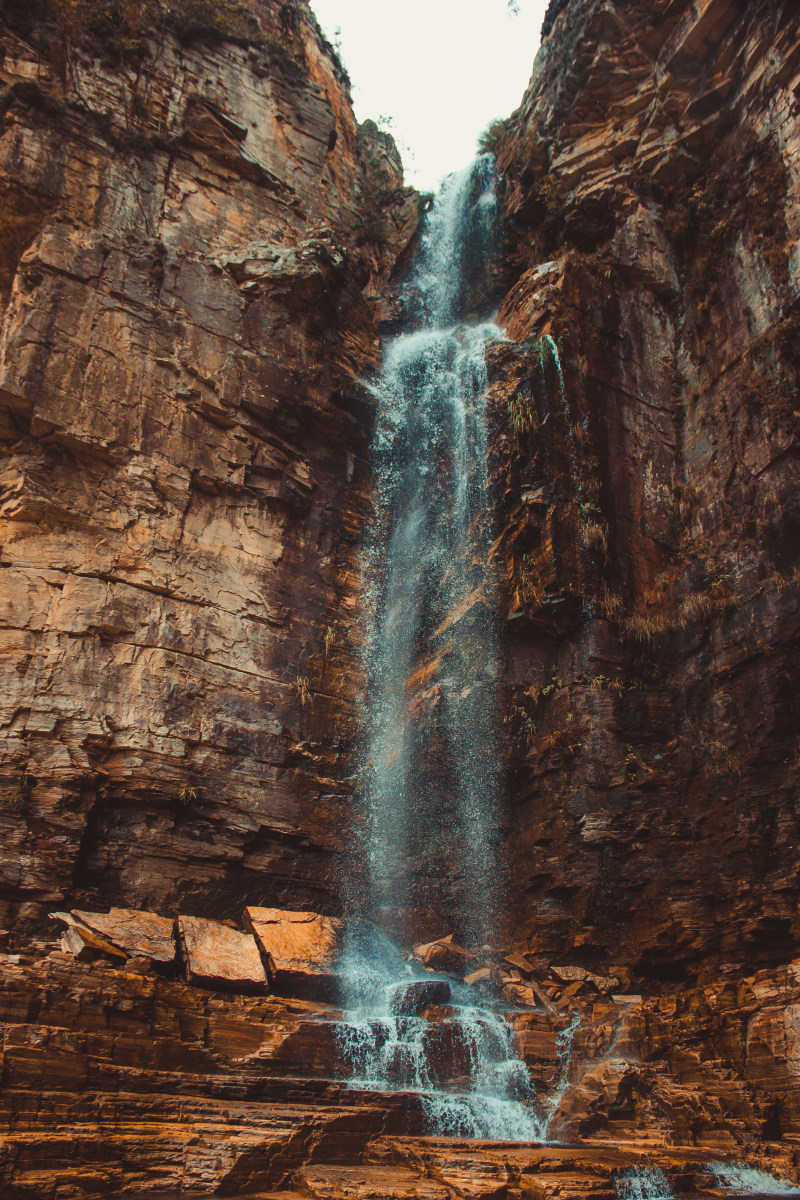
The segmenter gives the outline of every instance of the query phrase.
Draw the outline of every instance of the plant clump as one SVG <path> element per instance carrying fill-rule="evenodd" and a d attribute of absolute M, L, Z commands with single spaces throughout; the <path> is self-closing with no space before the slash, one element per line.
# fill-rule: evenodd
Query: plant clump
<path fill-rule="evenodd" d="M 35 781 L 34 777 L 26 773 L 22 773 L 18 778 L 8 798 L 8 806 L 13 809 L 21 812 L 25 812 L 29 806 L 31 801 L 33 788 Z"/>
<path fill-rule="evenodd" d="M 508 130 L 508 121 L 500 118 L 491 121 L 481 133 L 478 138 L 477 147 L 479 154 L 490 153 L 496 156 L 502 141 Z"/>

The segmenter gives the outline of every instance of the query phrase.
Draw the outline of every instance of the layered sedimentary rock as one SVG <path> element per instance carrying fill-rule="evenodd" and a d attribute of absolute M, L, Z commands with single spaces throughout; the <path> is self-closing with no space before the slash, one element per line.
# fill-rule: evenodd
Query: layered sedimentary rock
<path fill-rule="evenodd" d="M 336 908 L 339 849 L 348 824 L 352 702 L 356 684 L 352 629 L 359 594 L 354 552 L 364 495 L 364 455 L 371 403 L 361 381 L 380 349 L 363 285 L 377 281 L 413 231 L 417 210 L 390 142 L 372 126 L 357 133 L 346 77 L 303 2 L 139 7 L 146 16 L 136 30 L 89 0 L 77 5 L 7 6 L 2 32 L 0 168 L 3 489 L 2 774 L 0 898 L 7 924 L 31 928 L 66 899 L 85 908 L 115 903 L 218 916 L 238 914 L 245 902 Z"/>
<path fill-rule="evenodd" d="M 507 727 L 512 745 L 508 838 L 510 893 L 520 949 L 606 972 L 627 964 L 651 987 L 788 960 L 798 949 L 798 668 L 800 529 L 798 370 L 800 187 L 800 25 L 793 5 L 576 0 L 551 5 L 546 34 L 523 104 L 508 123 L 498 146 L 509 281 L 499 318 L 512 340 L 495 354 L 496 397 L 495 470 L 504 510 L 500 553 L 507 584 Z"/>
<path fill-rule="evenodd" d="M 797 1176 L 797 1057 L 800 972 L 796 965 L 670 999 L 594 995 L 571 1001 L 580 1017 L 568 1061 L 562 1047 L 570 1013 L 518 1012 L 510 1014 L 543 1111 L 551 1107 L 550 1138 L 582 1145 L 528 1146 L 423 1138 L 424 1118 L 418 1095 L 349 1086 L 337 1036 L 339 1013 L 321 1004 L 295 999 L 225 994 L 166 977 L 136 959 L 122 966 L 78 963 L 56 949 L 44 954 L 0 957 L 0 1015 L 4 1036 L 0 1191 L 27 1200 L 124 1194 L 148 1189 L 223 1195 L 389 1196 L 422 1195 L 433 1185 L 464 1197 L 613 1197 L 615 1177 L 637 1166 L 664 1170 L 677 1194 L 706 1193 L 717 1184 L 708 1164 L 720 1158 L 745 1159 L 785 1179 Z M 430 1069 L 449 1073 L 457 1062 L 444 1036 Z M 436 995 L 424 1011 L 445 1033 L 450 1011 Z"/>
<path fill-rule="evenodd" d="M 444 937 L 418 949 L 423 962 L 455 974 L 398 991 L 395 1010 L 429 1019 L 432 1077 L 465 1071 L 465 1050 L 453 1035 L 453 995 L 500 996 L 555 1138 L 583 1140 L 581 1147 L 519 1147 L 424 1139 L 419 1097 L 347 1086 L 340 1013 L 328 1003 L 268 995 L 206 985 L 214 970 L 185 981 L 171 961 L 150 965 L 114 904 L 218 923 L 248 907 L 337 910 L 341 853 L 353 829 L 349 786 L 359 598 L 355 557 L 365 506 L 369 395 L 360 381 L 379 354 L 372 304 L 393 329 L 402 307 L 381 285 L 410 242 L 418 213 L 389 140 L 372 124 L 356 131 L 342 73 L 303 5 L 263 3 L 181 36 L 168 21 L 154 31 L 116 30 L 111 47 L 33 7 L 4 10 L 0 143 L 3 466 L 3 892 L 11 949 L 0 961 L 3 1044 L 0 1191 L 30 1200 L 161 1189 L 223 1194 L 516 1199 L 615 1195 L 615 1178 L 641 1164 L 664 1171 L 679 1194 L 714 1189 L 708 1161 L 725 1154 L 798 1178 L 800 990 L 797 960 L 797 682 L 798 580 L 797 395 L 800 25 L 789 4 L 736 5 L 720 0 L 557 0 L 526 98 L 500 140 L 505 343 L 492 350 L 492 460 L 501 518 L 493 556 L 505 576 L 505 729 L 509 753 L 505 946 L 483 956 Z M 65 907 L 87 962 L 32 937 L 54 906 Z M 290 957 L 301 973 L 336 956 L 316 947 Z M 498 277 L 476 278 L 476 311 Z"/>

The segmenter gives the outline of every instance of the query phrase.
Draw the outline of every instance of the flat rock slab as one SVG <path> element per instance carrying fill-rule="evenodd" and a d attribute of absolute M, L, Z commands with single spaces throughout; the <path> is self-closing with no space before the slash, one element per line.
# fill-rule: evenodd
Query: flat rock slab
<path fill-rule="evenodd" d="M 123 962 L 127 960 L 127 955 L 105 939 L 96 934 L 91 930 L 77 924 L 68 924 L 61 938 L 61 949 L 80 961 L 92 961 L 100 955 L 119 960 Z"/>
<path fill-rule="evenodd" d="M 111 908 L 108 914 L 72 910 L 72 915 L 88 928 L 131 956 L 144 956 L 154 961 L 167 963 L 174 961 L 176 953 L 174 937 L 174 920 L 144 911 L 122 908 Z"/>
<path fill-rule="evenodd" d="M 339 979 L 336 970 L 342 942 L 342 921 L 312 912 L 296 912 L 285 910 L 250 907 L 245 910 L 245 924 L 252 931 L 268 961 L 271 981 L 276 991 L 308 998 L 323 999 L 334 999 L 339 989 Z"/>
<path fill-rule="evenodd" d="M 267 980 L 266 973 L 255 938 L 251 934 L 240 932 L 216 921 L 195 917 L 179 916 L 178 921 L 178 932 L 186 970 L 186 977 L 192 982 L 229 989 L 251 991 L 262 991 L 266 989 Z"/>

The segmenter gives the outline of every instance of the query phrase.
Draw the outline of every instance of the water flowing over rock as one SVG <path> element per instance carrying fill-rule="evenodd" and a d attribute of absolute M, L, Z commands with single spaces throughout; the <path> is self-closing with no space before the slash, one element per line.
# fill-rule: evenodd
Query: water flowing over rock
<path fill-rule="evenodd" d="M 429 901 L 424 888 L 450 894 L 443 904 L 463 939 L 480 946 L 495 936 L 498 891 L 502 886 L 496 850 L 501 819 L 497 690 L 496 587 L 490 560 L 493 509 L 487 475 L 485 347 L 501 334 L 493 324 L 451 324 L 468 306 L 468 282 L 493 249 L 496 228 L 492 157 L 487 154 L 443 185 L 423 228 L 420 254 L 408 284 L 422 328 L 398 335 L 385 350 L 372 457 L 377 513 L 367 532 L 366 566 L 371 620 L 366 649 L 365 748 L 360 791 L 364 808 L 363 867 L 352 878 L 363 881 L 351 904 L 352 911 L 410 936 Z M 448 1015 L 434 1022 L 421 1015 L 427 1006 L 448 1003 L 451 987 L 408 979 L 409 970 L 388 943 L 354 926 L 343 964 L 348 1010 L 339 1034 L 344 1064 L 359 1085 L 418 1092 L 429 1133 L 524 1140 L 540 1136 L 542 1123 L 525 1103 L 534 1099 L 526 1066 L 517 1056 L 515 1033 L 500 1015 L 455 995 Z M 451 938 L 417 949 L 429 969 L 475 962 Z M 437 873 L 444 862 L 451 879 Z M 434 863 L 421 869 L 424 854 Z"/>
<path fill-rule="evenodd" d="M 372 454 L 376 511 L 366 533 L 366 581 L 371 624 L 366 646 L 365 745 L 359 792 L 364 813 L 363 886 L 355 901 L 362 913 L 397 923 L 406 914 L 406 936 L 413 936 L 415 916 L 431 905 L 424 888 L 443 884 L 446 870 L 454 893 L 448 914 L 463 939 L 478 946 L 491 937 L 499 878 L 497 854 L 500 784 L 497 696 L 496 587 L 489 556 L 492 510 L 487 475 L 485 348 L 500 332 L 491 324 L 452 324 L 465 309 L 465 280 L 476 246 L 484 259 L 496 224 L 490 155 L 446 182 L 425 222 L 420 256 L 408 285 L 422 327 L 394 338 L 385 349 L 383 370 L 375 390 L 378 406 Z"/>
<path fill-rule="evenodd" d="M 406 186 L 392 136 L 353 117 L 346 75 L 304 0 L 5 1 L 0 14 L 0 946 L 0 1195 L 16 1200 L 212 1195 L 295 1200 L 650 1200 L 796 1194 L 800 1187 L 799 581 L 800 12 L 793 0 L 551 0 L 530 84 L 516 113 L 493 129 L 497 153 L 451 179 L 432 208 Z"/>

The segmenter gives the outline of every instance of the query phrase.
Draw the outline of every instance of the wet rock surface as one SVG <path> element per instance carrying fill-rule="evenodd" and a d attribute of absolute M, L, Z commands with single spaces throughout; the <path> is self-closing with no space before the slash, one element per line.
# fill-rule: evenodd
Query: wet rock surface
<path fill-rule="evenodd" d="M 342 1013 L 323 1000 L 246 994 L 267 984 L 262 954 L 288 992 L 335 978 L 336 920 L 316 913 L 273 914 L 277 904 L 335 912 L 351 828 L 359 589 L 355 555 L 364 513 L 371 398 L 361 382 L 378 360 L 377 318 L 392 329 L 400 311 L 396 284 L 413 242 L 417 213 L 390 139 L 354 122 L 343 77 L 303 4 L 254 4 L 263 39 L 159 36 L 139 72 L 80 41 L 65 66 L 48 23 L 4 14 L 0 140 L 3 686 L 0 869 L 2 1062 L 0 1192 L 11 1200 L 166 1194 L 613 1200 L 620 1172 L 662 1170 L 677 1195 L 723 1195 L 707 1165 L 722 1156 L 797 1180 L 800 1131 L 800 991 L 797 862 L 798 505 L 797 442 L 800 25 L 792 5 L 557 0 L 529 90 L 499 144 L 507 292 L 500 315 L 510 339 L 492 349 L 492 465 L 503 516 L 494 551 L 507 596 L 502 675 L 511 770 L 504 842 L 512 914 L 504 951 L 486 955 L 446 938 L 416 947 L 420 961 L 502 1005 L 558 1146 L 427 1139 L 419 1096 L 350 1085 L 341 1056 Z M 446 1086 L 471 1063 L 443 991 L 424 1006 L 432 1074 Z M 167 926 L 144 920 L 144 909 L 178 913 L 191 982 L 169 958 Z M 433 887 L 416 937 L 449 928 Z M 36 941 L 60 905 L 66 951 Z M 230 928 L 249 904 L 252 935 Z"/>
<path fill-rule="evenodd" d="M 429 1005 L 447 1005 L 451 997 L 450 983 L 442 980 L 430 980 L 395 985 L 390 995 L 389 1004 L 391 1012 L 396 1015 L 419 1015 Z"/>
<path fill-rule="evenodd" d="M 796 964 L 721 986 L 628 1005 L 602 999 L 581 1006 L 567 1088 L 560 1097 L 559 1035 L 566 1023 L 543 1012 L 512 1015 L 521 1051 L 534 1078 L 539 1104 L 558 1102 L 549 1136 L 562 1144 L 542 1146 L 420 1137 L 423 1119 L 417 1096 L 350 1086 L 336 1075 L 336 1010 L 324 1004 L 271 996 L 236 995 L 110 964 L 76 962 L 56 949 L 0 958 L 0 1018 L 3 1046 L 1 1194 L 35 1200 L 151 1192 L 232 1195 L 425 1195 L 441 1186 L 467 1197 L 615 1196 L 614 1177 L 632 1168 L 663 1169 L 676 1195 L 723 1194 L 708 1164 L 717 1160 L 746 1161 L 783 1179 L 797 1178 L 798 1078 L 795 1069 L 793 1013 L 800 1003 L 800 970 Z M 442 1017 L 441 1053 L 452 1022 Z"/>

